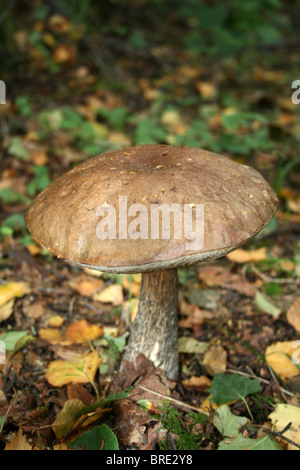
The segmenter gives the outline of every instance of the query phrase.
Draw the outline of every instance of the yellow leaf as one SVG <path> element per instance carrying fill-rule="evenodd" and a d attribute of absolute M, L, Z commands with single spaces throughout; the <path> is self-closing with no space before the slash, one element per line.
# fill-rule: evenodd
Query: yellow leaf
<path fill-rule="evenodd" d="M 59 315 L 54 315 L 50 317 L 48 321 L 48 325 L 52 327 L 60 327 L 64 322 L 64 318 Z"/>
<path fill-rule="evenodd" d="M 39 334 L 40 338 L 46 341 L 51 344 L 53 344 L 70 345 L 72 341 L 66 339 L 62 337 L 61 332 L 55 328 L 42 328 L 39 330 Z"/>
<path fill-rule="evenodd" d="M 287 312 L 287 320 L 291 326 L 292 325 L 295 329 L 295 330 L 299 332 L 300 330 L 300 297 L 298 297 L 292 304 L 289 308 Z"/>
<path fill-rule="evenodd" d="M 268 364 L 281 378 L 287 378 L 295 376 L 299 374 L 300 370 L 294 362 L 293 364 L 293 359 L 297 364 L 300 351 L 300 341 L 287 341 L 285 342 L 278 342 L 269 346 L 265 352 L 265 357 Z"/>
<path fill-rule="evenodd" d="M 291 427 L 286 431 L 284 432 L 284 436 L 296 443 L 300 445 L 300 408 L 293 405 L 285 404 L 282 403 L 277 405 L 275 410 L 269 416 L 276 429 L 273 430 L 280 432 L 290 423 L 292 423 Z M 294 445 L 289 443 L 288 446 L 288 450 L 299 450 Z"/>
<path fill-rule="evenodd" d="M 7 302 L 16 297 L 21 297 L 30 292 L 29 286 L 27 283 L 23 282 L 11 282 L 11 283 L 0 285 L 0 307 L 6 303 Z"/>
<path fill-rule="evenodd" d="M 210 412 L 211 408 L 215 410 L 222 405 L 217 405 L 211 401 L 210 400 L 211 396 L 208 396 L 202 403 L 200 406 L 200 409 L 205 412 L 208 413 Z"/>
<path fill-rule="evenodd" d="M 70 362 L 59 360 L 51 362 L 48 367 L 46 374 L 46 378 L 50 384 L 56 387 L 60 387 L 69 383 L 84 383 L 93 382 L 95 376 L 99 366 L 102 361 L 97 351 L 93 351 L 93 352 L 79 357 Z"/>
<path fill-rule="evenodd" d="M 226 255 L 226 256 L 229 260 L 233 262 L 240 263 L 255 262 L 268 259 L 268 257 L 266 251 L 266 247 L 262 247 L 262 248 L 254 250 L 250 250 L 238 249 Z"/>
<path fill-rule="evenodd" d="M 86 341 L 91 341 L 103 335 L 103 329 L 97 325 L 90 324 L 85 320 L 81 320 L 76 322 L 69 326 L 66 332 L 66 336 L 69 341 L 73 343 L 83 343 Z"/>
<path fill-rule="evenodd" d="M 5 450 L 15 450 L 13 451 L 20 450 L 32 450 L 32 446 L 28 443 L 24 434 L 21 428 L 19 428 L 17 435 L 12 441 L 7 443 L 4 449 Z"/>
<path fill-rule="evenodd" d="M 117 306 L 121 305 L 123 302 L 123 293 L 122 286 L 119 284 L 111 284 L 100 292 L 93 295 L 93 300 L 104 303 L 112 303 L 112 305 Z"/>
<path fill-rule="evenodd" d="M 11 315 L 13 313 L 14 299 L 11 300 L 0 307 L 0 322 L 7 320 Z"/>

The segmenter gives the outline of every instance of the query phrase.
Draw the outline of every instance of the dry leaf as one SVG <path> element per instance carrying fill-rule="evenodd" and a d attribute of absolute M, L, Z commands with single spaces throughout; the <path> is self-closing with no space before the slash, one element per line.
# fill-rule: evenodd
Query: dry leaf
<path fill-rule="evenodd" d="M 292 304 L 289 308 L 287 312 L 287 320 L 289 324 L 293 326 L 296 331 L 300 331 L 300 297 L 298 297 Z"/>
<path fill-rule="evenodd" d="M 239 249 L 235 250 L 225 256 L 229 259 L 229 260 L 236 263 L 240 263 L 255 262 L 268 259 L 267 252 L 266 254 L 267 248 L 263 247 L 255 250 L 249 250 Z"/>
<path fill-rule="evenodd" d="M 124 275 L 122 278 L 122 284 L 125 289 L 129 292 L 130 292 L 133 297 L 135 297 L 139 296 L 140 290 L 141 278 L 136 275 L 132 278 L 134 279 L 127 277 L 129 276 Z"/>
<path fill-rule="evenodd" d="M 300 446 L 300 431 L 299 433 L 300 425 L 300 408 L 295 406 L 283 403 L 281 403 L 276 406 L 275 412 L 274 410 L 269 416 L 275 428 L 274 430 L 280 432 L 290 423 L 292 423 L 291 427 L 285 432 L 284 431 L 284 436 L 296 443 Z M 288 446 L 288 450 L 298 450 L 294 445 L 289 443 Z"/>
<path fill-rule="evenodd" d="M 201 82 L 199 81 L 196 85 L 199 93 L 202 97 L 210 99 L 215 97 L 217 92 L 216 87 L 210 82 Z"/>
<path fill-rule="evenodd" d="M 205 284 L 211 287 L 218 286 L 237 291 L 242 295 L 253 297 L 255 296 L 255 286 L 245 279 L 244 279 L 242 275 L 237 273 L 232 273 L 228 267 L 220 266 L 207 266 L 202 268 L 198 276 Z"/>
<path fill-rule="evenodd" d="M 32 446 L 28 443 L 24 434 L 21 428 L 19 428 L 17 435 L 11 442 L 7 443 L 4 449 L 5 450 L 14 450 L 12 451 L 21 450 L 32 450 Z"/>
<path fill-rule="evenodd" d="M 22 282 L 11 282 L 11 283 L 0 285 L 0 307 L 12 299 L 16 297 L 21 297 L 30 292 L 30 289 L 28 283 Z"/>
<path fill-rule="evenodd" d="M 52 327 L 56 327 L 56 328 L 61 326 L 64 322 L 64 318 L 59 315 L 54 315 L 50 317 L 48 321 L 48 326 Z"/>
<path fill-rule="evenodd" d="M 203 375 L 199 377 L 193 376 L 186 380 L 181 381 L 181 383 L 185 389 L 190 390 L 196 390 L 200 392 L 201 390 L 201 392 L 205 390 L 211 386 L 212 382 L 209 378 Z"/>
<path fill-rule="evenodd" d="M 84 275 L 81 275 L 74 281 L 69 282 L 70 287 L 74 288 L 80 295 L 85 296 L 89 296 L 96 292 L 98 290 L 103 286 L 104 282 L 102 279 L 90 279 Z"/>
<path fill-rule="evenodd" d="M 225 349 L 220 345 L 212 345 L 205 353 L 203 358 L 202 365 L 205 366 L 212 375 L 218 373 L 223 373 L 226 371 L 227 359 L 227 353 Z"/>
<path fill-rule="evenodd" d="M 300 354 L 300 341 L 287 341 L 285 342 L 278 342 L 269 346 L 265 352 L 265 357 L 268 364 L 281 378 L 287 378 L 295 376 L 300 373 L 300 369 L 298 369 L 297 365 L 300 361 L 298 358 Z M 295 364 L 293 363 L 293 359 L 297 363 Z"/>
<path fill-rule="evenodd" d="M 102 361 L 97 351 L 93 351 L 92 353 L 86 354 L 75 359 L 74 361 L 70 362 L 60 360 L 51 362 L 47 369 L 46 378 L 51 385 L 56 387 L 60 387 L 69 383 L 84 383 L 93 382 L 95 376 L 99 366 Z"/>
<path fill-rule="evenodd" d="M 123 290 L 121 285 L 119 284 L 111 284 L 100 292 L 93 295 L 93 300 L 103 303 L 110 303 L 114 306 L 118 306 L 122 304 L 123 302 Z"/>
<path fill-rule="evenodd" d="M 66 338 L 72 343 L 83 343 L 87 341 L 92 341 L 97 338 L 103 335 L 103 329 L 97 325 L 90 324 L 85 320 L 81 320 L 74 323 L 66 329 Z"/>
<path fill-rule="evenodd" d="M 58 344 L 62 345 L 66 345 L 66 346 L 71 344 L 71 341 L 66 339 L 62 336 L 61 332 L 55 328 L 42 328 L 39 330 L 39 334 L 40 338 L 46 341 L 51 344 L 55 345 Z"/>
<path fill-rule="evenodd" d="M 14 299 L 11 300 L 0 307 L 0 322 L 7 320 L 11 315 L 13 313 Z"/>

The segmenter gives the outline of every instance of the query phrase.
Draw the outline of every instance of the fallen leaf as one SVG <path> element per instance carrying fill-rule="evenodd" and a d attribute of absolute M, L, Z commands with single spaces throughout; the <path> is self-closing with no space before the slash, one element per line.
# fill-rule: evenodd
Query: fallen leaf
<path fill-rule="evenodd" d="M 239 249 L 235 250 L 225 256 L 229 259 L 229 260 L 236 263 L 240 263 L 255 262 L 268 259 L 267 252 L 267 247 L 263 247 L 255 250 L 249 250 Z"/>
<path fill-rule="evenodd" d="M 270 314 L 274 319 L 277 319 L 281 313 L 281 310 L 270 301 L 265 295 L 258 291 L 256 293 L 255 299 L 255 303 L 258 309 L 263 312 Z"/>
<path fill-rule="evenodd" d="M 119 284 L 112 284 L 102 290 L 98 293 L 93 294 L 93 300 L 103 303 L 110 303 L 114 306 L 118 306 L 122 304 L 124 299 L 122 286 Z"/>
<path fill-rule="evenodd" d="M 201 96 L 208 99 L 211 99 L 215 97 L 217 92 L 215 85 L 210 82 L 203 82 L 199 81 L 196 85 L 198 91 Z"/>
<path fill-rule="evenodd" d="M 223 373 L 226 371 L 227 359 L 227 353 L 225 349 L 220 345 L 211 345 L 205 353 L 202 362 L 202 364 L 212 375 L 218 373 Z"/>
<path fill-rule="evenodd" d="M 93 324 L 89 324 L 86 320 L 81 320 L 76 322 L 69 326 L 66 332 L 66 338 L 72 343 L 83 343 L 87 341 L 92 341 L 97 338 L 103 335 L 103 329 L 97 325 Z"/>
<path fill-rule="evenodd" d="M 5 285 L 0 285 L 0 307 L 12 299 L 16 297 L 21 297 L 30 292 L 30 289 L 28 283 L 22 282 L 11 282 L 13 283 L 3 284 Z"/>
<path fill-rule="evenodd" d="M 61 333 L 57 328 L 41 328 L 39 331 L 39 337 L 44 340 L 51 344 L 55 345 L 57 344 L 64 345 L 66 346 L 71 344 L 71 341 L 64 338 Z"/>
<path fill-rule="evenodd" d="M 298 365 L 299 361 L 297 361 L 300 351 L 300 345 L 299 341 L 287 341 L 283 342 L 278 342 L 271 345 L 266 349 L 265 354 L 265 358 L 269 366 L 282 378 L 287 378 L 295 376 L 300 374 L 300 369 Z M 294 359 L 295 363 L 292 363 Z"/>
<path fill-rule="evenodd" d="M 298 297 L 292 304 L 289 308 L 287 312 L 287 320 L 289 324 L 293 326 L 296 331 L 300 331 L 300 297 Z M 1 312 L 0 314 L 0 319 L 1 317 Z"/>
<path fill-rule="evenodd" d="M 207 377 L 203 375 L 199 377 L 193 376 L 186 380 L 181 381 L 181 383 L 186 390 L 196 390 L 200 392 L 201 390 L 201 392 L 205 390 L 211 386 L 211 380 Z"/>
<path fill-rule="evenodd" d="M 269 416 L 272 422 L 275 427 L 275 431 L 281 432 L 289 423 L 292 423 L 291 427 L 285 432 L 284 431 L 284 436 L 296 443 L 300 446 L 300 431 L 299 433 L 300 425 L 300 408 L 295 406 L 283 403 L 281 403 L 276 406 L 275 410 Z M 300 450 L 292 444 L 290 442 L 288 445 L 288 450 Z"/>
<path fill-rule="evenodd" d="M 14 299 L 12 299 L 0 307 L 0 322 L 7 320 L 12 314 L 13 312 L 14 303 Z"/>
<path fill-rule="evenodd" d="M 205 284 L 211 287 L 217 287 L 217 286 L 233 290 L 238 292 L 242 295 L 253 297 L 255 296 L 255 286 L 245 279 L 244 279 L 242 275 L 237 273 L 232 273 L 231 270 L 226 267 L 222 266 L 207 266 L 202 268 L 198 276 Z"/>
<path fill-rule="evenodd" d="M 86 276 L 84 275 L 80 275 L 75 281 L 73 280 L 69 283 L 70 287 L 75 289 L 80 295 L 85 296 L 89 296 L 96 292 L 98 290 L 103 286 L 104 282 L 102 279 L 90 279 Z"/>
<path fill-rule="evenodd" d="M 247 423 L 248 419 L 244 417 L 238 416 L 232 414 L 228 405 L 223 405 L 217 409 L 214 415 L 213 420 L 213 424 L 224 437 L 232 437 L 232 438 L 236 437 L 241 427 Z"/>
<path fill-rule="evenodd" d="M 36 319 L 34 320 L 41 318 L 44 314 L 45 310 L 44 305 L 40 302 L 35 302 L 35 303 L 27 305 L 25 305 L 23 309 L 26 316 L 29 318 Z"/>
<path fill-rule="evenodd" d="M 75 423 L 77 414 L 84 406 L 84 403 L 79 399 L 75 398 L 66 401 L 62 409 L 57 417 L 51 426 L 57 438 L 62 438 L 65 434 L 72 426 Z"/>
<path fill-rule="evenodd" d="M 195 338 L 191 337 L 183 337 L 185 336 L 178 338 L 178 348 L 179 352 L 183 353 L 187 353 L 202 354 L 206 351 L 209 345 L 208 343 L 204 342 L 197 341 Z"/>
<path fill-rule="evenodd" d="M 7 443 L 4 449 L 5 450 L 15 450 L 13 451 L 20 450 L 32 450 L 32 446 L 28 443 L 24 434 L 21 428 L 20 427 L 16 436 L 12 441 Z"/>
<path fill-rule="evenodd" d="M 56 327 L 60 327 L 64 322 L 64 318 L 62 316 L 58 315 L 52 315 L 48 320 L 48 326 L 58 328 Z"/>
<path fill-rule="evenodd" d="M 50 384 L 56 387 L 60 387 L 69 383 L 93 383 L 93 381 L 99 366 L 102 361 L 97 351 L 95 351 L 77 358 L 74 361 L 70 362 L 60 360 L 51 362 L 47 369 L 46 378 Z"/>

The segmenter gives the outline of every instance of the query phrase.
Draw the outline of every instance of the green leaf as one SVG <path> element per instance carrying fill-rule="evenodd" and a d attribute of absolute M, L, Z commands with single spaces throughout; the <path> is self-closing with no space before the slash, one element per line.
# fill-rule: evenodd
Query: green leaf
<path fill-rule="evenodd" d="M 123 352 L 126 344 L 126 337 L 122 336 L 116 337 L 116 338 L 112 336 L 106 335 L 103 336 L 103 337 L 114 350 L 121 353 Z"/>
<path fill-rule="evenodd" d="M 233 440 L 225 440 L 220 443 L 217 450 L 256 450 L 254 451 L 263 450 L 282 450 L 281 447 L 274 438 L 270 436 L 267 436 L 257 439 L 244 438 L 240 433 L 237 438 Z"/>
<path fill-rule="evenodd" d="M 35 176 L 35 177 L 27 186 L 28 195 L 33 196 L 38 192 L 41 191 L 49 184 L 51 180 L 50 181 L 49 171 L 47 167 L 34 165 L 33 169 Z"/>
<path fill-rule="evenodd" d="M 84 433 L 73 441 L 68 443 L 68 447 L 72 449 L 96 450 L 118 450 L 119 448 L 117 438 L 113 432 L 105 423 L 100 426 L 96 426 L 92 429 Z"/>
<path fill-rule="evenodd" d="M 19 193 L 11 188 L 5 188 L 0 191 L 0 198 L 4 204 L 12 204 L 23 203 L 27 200 L 23 194 Z"/>
<path fill-rule="evenodd" d="M 29 158 L 29 151 L 25 148 L 23 143 L 21 139 L 18 137 L 12 137 L 6 146 L 8 154 L 16 157 L 22 160 L 27 161 Z"/>
<path fill-rule="evenodd" d="M 17 342 L 22 338 L 26 336 L 28 332 L 26 331 L 10 331 L 4 333 L 0 335 L 0 340 L 4 342 L 6 350 L 11 351 L 13 351 L 16 346 Z"/>
<path fill-rule="evenodd" d="M 268 298 L 261 293 L 257 291 L 256 293 L 255 302 L 256 305 L 259 310 L 269 314 L 273 316 L 272 317 L 276 319 L 280 315 L 281 311 L 281 310 L 268 300 Z"/>
<path fill-rule="evenodd" d="M 228 406 L 224 405 L 216 410 L 213 420 L 214 425 L 223 436 L 230 437 L 234 437 L 238 435 L 240 428 L 248 422 L 248 419 L 244 417 L 240 417 L 232 414 Z"/>
<path fill-rule="evenodd" d="M 2 227 L 8 227 L 14 230 L 21 229 L 26 229 L 26 227 L 24 219 L 24 214 L 20 213 L 15 213 L 5 218 L 3 221 Z"/>
<path fill-rule="evenodd" d="M 244 398 L 250 394 L 255 393 L 261 390 L 260 383 L 255 379 L 249 379 L 245 377 L 241 376 L 237 374 L 215 374 L 213 380 L 212 385 L 209 390 L 211 394 L 211 400 L 216 404 L 225 404 L 240 399 L 244 400 Z"/>
<path fill-rule="evenodd" d="M 35 341 L 36 339 L 35 337 L 30 334 L 27 334 L 27 335 L 20 337 L 15 344 L 14 348 L 13 349 L 9 355 L 9 359 L 11 359 L 15 354 L 26 346 L 26 345 L 31 343 Z"/>

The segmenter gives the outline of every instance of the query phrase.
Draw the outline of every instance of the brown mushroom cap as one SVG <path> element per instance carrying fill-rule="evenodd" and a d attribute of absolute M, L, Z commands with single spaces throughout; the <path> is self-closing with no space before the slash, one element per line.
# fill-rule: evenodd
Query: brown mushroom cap
<path fill-rule="evenodd" d="M 197 262 L 222 256 L 249 240 L 267 224 L 276 208 L 278 200 L 273 190 L 260 174 L 254 169 L 217 154 L 193 147 L 164 145 L 142 145 L 105 153 L 87 160 L 54 181 L 35 199 L 25 215 L 25 221 L 32 235 L 42 243 L 47 249 L 58 257 L 77 264 L 108 272 L 145 272 L 193 264 Z M 150 232 L 150 205 L 155 204 L 189 204 L 191 208 L 199 204 L 204 204 L 204 244 L 198 251 L 187 249 L 186 238 L 175 239 L 172 235 L 170 239 L 131 239 L 119 239 L 118 226 L 116 239 L 100 240 L 95 230 L 100 219 L 96 209 L 104 203 L 119 208 L 119 196 L 126 196 L 128 207 L 133 204 L 143 204 L 149 211 L 149 234 Z"/>

